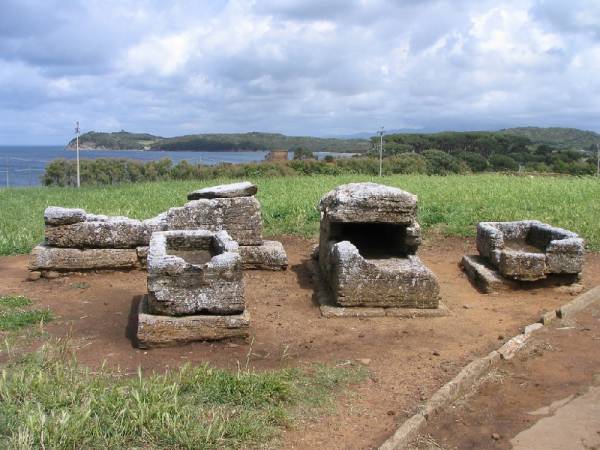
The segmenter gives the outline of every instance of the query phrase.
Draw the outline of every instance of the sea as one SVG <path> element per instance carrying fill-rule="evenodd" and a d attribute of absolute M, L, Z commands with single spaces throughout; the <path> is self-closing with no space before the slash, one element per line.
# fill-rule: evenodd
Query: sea
<path fill-rule="evenodd" d="M 47 164 L 56 159 L 76 159 L 76 151 L 66 149 L 64 146 L 0 146 L 0 188 L 12 187 L 36 186 L 41 184 L 41 180 Z M 193 164 L 199 164 L 214 165 L 220 163 L 241 163 L 262 161 L 269 152 L 265 151 L 161 151 L 121 150 L 117 151 L 105 150 L 81 150 L 79 159 L 96 159 L 101 158 L 132 159 L 144 161 L 157 160 L 168 158 L 174 163 L 185 160 Z M 316 156 L 320 159 L 332 153 L 326 152 L 317 152 Z M 332 154 L 337 157 L 347 156 L 351 154 Z M 292 155 L 290 151 L 290 160 Z"/>

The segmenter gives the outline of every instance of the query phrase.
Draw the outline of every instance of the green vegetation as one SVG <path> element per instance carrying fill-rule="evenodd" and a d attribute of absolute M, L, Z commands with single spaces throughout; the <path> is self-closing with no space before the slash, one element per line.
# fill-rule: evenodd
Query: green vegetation
<path fill-rule="evenodd" d="M 367 373 L 359 367 L 336 367 L 316 366 L 310 370 L 287 369 L 260 373 L 241 369 L 233 373 L 203 365 L 199 367 L 185 366 L 177 371 L 131 378 L 103 370 L 95 374 L 78 365 L 65 343 L 44 346 L 41 350 L 18 361 L 3 370 L 0 380 L 0 448 L 157 448 L 202 449 L 262 446 L 277 434 L 278 429 L 300 414 L 314 412 L 314 408 L 327 406 L 331 401 L 331 394 L 348 383 L 360 381 Z"/>
<path fill-rule="evenodd" d="M 151 144 L 163 138 L 154 135 L 143 133 L 131 133 L 123 131 L 110 133 L 98 132 L 93 131 L 82 134 L 79 139 L 79 144 L 81 149 L 98 149 L 121 150 L 141 150 L 145 148 L 149 148 Z M 76 140 L 74 139 L 68 143 L 69 148 L 76 149 Z"/>
<path fill-rule="evenodd" d="M 357 153 L 366 152 L 370 147 L 369 141 L 362 139 L 346 139 L 322 138 L 303 136 L 288 136 L 277 133 L 262 133 L 258 132 L 221 134 L 198 134 L 167 138 L 145 134 L 130 133 L 122 131 L 115 133 L 107 133 L 89 132 L 80 136 L 80 148 L 98 148 L 119 150 L 130 149 L 146 149 L 172 151 L 199 151 L 274 150 L 278 149 L 291 150 L 298 147 L 302 147 L 312 151 L 345 152 Z M 71 140 L 68 148 L 75 148 L 75 140 Z"/>
<path fill-rule="evenodd" d="M 293 150 L 293 158 L 294 160 L 298 160 L 315 159 L 315 156 L 312 151 L 309 150 L 303 147 L 298 147 Z"/>
<path fill-rule="evenodd" d="M 594 132 L 572 128 L 550 127 L 551 128 L 528 127 L 520 127 L 501 130 L 504 133 L 519 136 L 526 137 L 535 144 L 545 144 L 560 148 L 586 150 L 593 148 L 595 151 L 595 146 L 600 143 L 600 134 Z"/>
<path fill-rule="evenodd" d="M 462 173 L 466 170 L 473 172 L 494 171 L 508 172 L 518 171 L 563 173 L 577 175 L 590 175 L 596 172 L 596 157 L 589 144 L 594 139 L 599 142 L 600 136 L 593 133 L 570 129 L 546 129 L 525 128 L 504 130 L 499 132 L 447 132 L 427 134 L 399 134 L 384 136 L 384 152 L 386 156 L 410 153 L 421 154 L 428 160 L 428 173 L 444 174 L 451 173 Z M 377 138 L 373 138 L 370 154 L 374 157 L 377 153 Z M 582 134 L 590 138 L 583 139 Z"/>
<path fill-rule="evenodd" d="M 501 221 L 533 218 L 580 233 L 587 241 L 589 249 L 600 250 L 600 228 L 596 225 L 600 212 L 600 181 L 593 177 L 512 176 L 495 174 L 482 174 L 466 176 L 393 175 L 382 178 L 366 175 L 318 175 L 307 177 L 246 177 L 259 185 L 258 197 L 262 204 L 266 235 L 293 234 L 314 237 L 318 231 L 319 214 L 317 204 L 322 195 L 339 184 L 360 181 L 375 181 L 405 189 L 419 195 L 419 220 L 425 230 L 435 228 L 449 234 L 474 236 L 476 222 L 497 220 Z M 0 190 L 0 202 L 3 206 L 3 213 L 0 217 L 0 255 L 27 253 L 43 239 L 43 210 L 50 205 L 83 208 L 92 213 L 122 215 L 142 219 L 152 217 L 173 206 L 182 205 L 188 192 L 206 186 L 233 181 L 221 178 L 207 181 L 176 181 L 95 187 L 85 187 L 79 190 L 66 188 L 29 188 Z"/>
<path fill-rule="evenodd" d="M 0 296 L 0 332 L 17 330 L 24 327 L 31 325 L 48 322 L 52 317 L 50 311 L 46 310 L 33 309 L 29 308 L 33 302 L 25 296 Z"/>

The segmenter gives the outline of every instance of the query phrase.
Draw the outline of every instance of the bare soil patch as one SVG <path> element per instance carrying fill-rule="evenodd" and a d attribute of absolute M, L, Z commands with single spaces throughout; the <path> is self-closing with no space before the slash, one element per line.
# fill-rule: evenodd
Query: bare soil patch
<path fill-rule="evenodd" d="M 234 370 L 239 366 L 248 366 L 259 370 L 316 363 L 343 364 L 353 361 L 368 365 L 371 375 L 369 379 L 338 399 L 336 412 L 318 420 L 309 420 L 285 432 L 281 445 L 287 448 L 373 448 L 382 443 L 417 407 L 472 359 L 498 347 L 501 341 L 518 333 L 521 327 L 539 319 L 540 315 L 570 300 L 572 296 L 565 288 L 545 288 L 492 295 L 479 294 L 457 266 L 463 254 L 475 254 L 474 241 L 470 239 L 429 236 L 419 252 L 421 259 L 439 277 L 443 302 L 451 309 L 450 317 L 403 319 L 390 317 L 372 318 L 322 318 L 313 298 L 309 260 L 314 241 L 295 237 L 277 237 L 285 246 L 291 266 L 286 272 L 246 271 L 246 298 L 251 315 L 251 340 L 214 343 L 197 343 L 175 348 L 139 350 L 131 343 L 136 330 L 135 315 L 138 303 L 146 290 L 146 274 L 142 272 L 118 272 L 76 275 L 58 279 L 27 282 L 27 256 L 0 257 L 0 295 L 14 293 L 28 296 L 51 309 L 57 318 L 46 327 L 50 334 L 58 336 L 70 335 L 79 345 L 78 360 L 94 369 L 104 362 L 109 366 L 133 373 L 138 369 L 161 371 L 188 363 L 194 364 L 207 363 Z M 600 283 L 600 255 L 591 253 L 587 255 L 583 282 L 588 288 Z"/>
<path fill-rule="evenodd" d="M 598 417 L 576 417 L 563 414 L 553 419 L 553 432 L 557 433 L 552 445 L 548 446 L 547 427 L 534 427 L 538 421 L 554 416 L 556 412 L 574 400 L 586 395 L 591 387 L 600 385 L 600 306 L 596 305 L 587 308 L 574 317 L 558 321 L 536 333 L 527 346 L 515 359 L 503 362 L 487 381 L 471 396 L 460 402 L 445 414 L 438 416 L 423 432 L 416 446 L 421 449 L 440 448 L 432 446 L 433 442 L 445 449 L 511 449 L 516 442 L 514 438 L 522 431 L 530 428 L 528 439 L 537 443 L 529 443 L 525 448 L 536 449 L 561 448 L 599 448 L 584 442 L 591 437 L 597 443 L 600 429 L 588 428 L 598 426 Z M 588 421 L 582 430 L 584 419 Z"/>

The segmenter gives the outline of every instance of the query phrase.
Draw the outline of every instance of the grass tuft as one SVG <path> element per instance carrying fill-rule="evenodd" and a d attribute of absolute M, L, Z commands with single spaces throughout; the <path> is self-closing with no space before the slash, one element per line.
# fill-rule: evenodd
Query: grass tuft
<path fill-rule="evenodd" d="M 280 427 L 288 424 L 299 407 L 324 405 L 335 390 L 351 382 L 360 380 L 364 373 L 358 368 L 321 367 L 312 371 L 289 369 L 266 372 L 243 370 L 234 373 L 204 365 L 197 367 L 185 366 L 176 371 L 146 376 L 127 377 L 107 371 L 92 373 L 78 364 L 65 341 L 46 345 L 38 352 L 30 354 L 3 370 L 0 379 L 0 448 L 156 448 L 201 449 L 248 447 L 263 444 L 276 435 Z"/>
<path fill-rule="evenodd" d="M 0 331 L 13 331 L 31 325 L 48 322 L 53 318 L 49 310 L 27 309 L 33 303 L 29 298 L 22 296 L 2 296 L 0 299 Z"/>

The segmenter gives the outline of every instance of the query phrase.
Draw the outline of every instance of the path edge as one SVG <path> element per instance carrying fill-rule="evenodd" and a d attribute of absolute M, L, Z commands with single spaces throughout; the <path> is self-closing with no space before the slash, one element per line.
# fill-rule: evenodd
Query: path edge
<path fill-rule="evenodd" d="M 378 450 L 404 450 L 420 433 L 423 428 L 445 409 L 475 387 L 480 379 L 494 368 L 504 359 L 512 359 L 526 344 L 530 336 L 559 318 L 563 319 L 571 316 L 593 304 L 600 301 L 600 285 L 581 294 L 571 301 L 561 306 L 555 311 L 543 314 L 538 321 L 524 327 L 523 332 L 511 338 L 499 348 L 482 357 L 477 358 L 464 367 L 454 378 L 445 384 L 433 394 L 427 402 L 419 408 L 418 412 L 402 423 L 391 436 L 380 446 Z"/>

